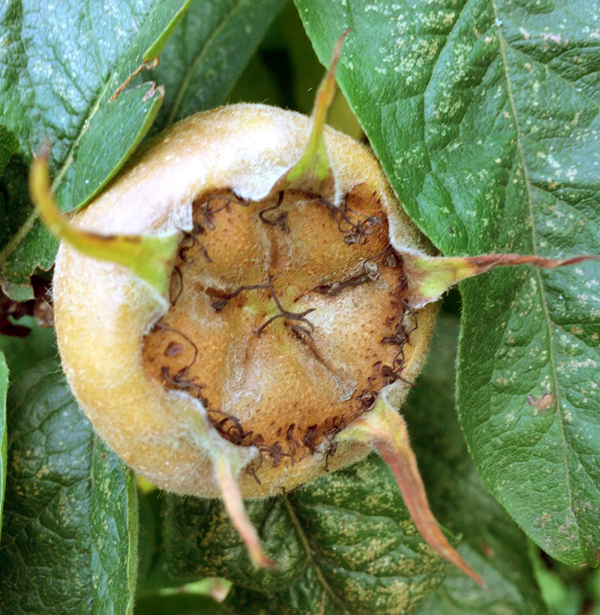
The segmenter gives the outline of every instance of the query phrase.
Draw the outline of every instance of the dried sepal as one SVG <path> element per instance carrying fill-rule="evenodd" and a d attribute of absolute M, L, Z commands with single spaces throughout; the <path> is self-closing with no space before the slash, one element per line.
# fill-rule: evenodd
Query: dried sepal
<path fill-rule="evenodd" d="M 358 442 L 366 444 L 378 452 L 392 471 L 413 521 L 424 539 L 434 551 L 457 567 L 484 589 L 483 579 L 473 571 L 450 544 L 442 532 L 429 506 L 425 489 L 419 472 L 415 455 L 411 447 L 405 422 L 389 403 L 383 390 L 373 410 L 357 420 L 338 437 L 340 441 Z"/>
<path fill-rule="evenodd" d="M 230 455 L 216 453 L 215 458 L 215 475 L 220 488 L 223 501 L 229 517 L 248 550 L 250 558 L 256 565 L 267 568 L 276 569 L 276 563 L 266 556 L 261 546 L 257 531 L 248 517 L 244 505 L 237 478 L 242 468 Z"/>

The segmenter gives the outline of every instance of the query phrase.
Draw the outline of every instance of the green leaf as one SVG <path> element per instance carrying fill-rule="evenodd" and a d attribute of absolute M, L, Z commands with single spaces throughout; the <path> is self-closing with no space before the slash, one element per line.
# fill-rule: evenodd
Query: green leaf
<path fill-rule="evenodd" d="M 149 129 L 161 103 L 163 92 L 150 84 L 124 91 L 114 102 L 108 102 L 119 87 L 152 53 L 156 54 L 191 0 L 141 0 L 118 0 L 113 10 L 105 11 L 100 4 L 87 5 L 67 0 L 41 5 L 16 0 L 0 12 L 0 35 L 8 42 L 0 56 L 0 81 L 3 85 L 0 101 L 3 121 L 18 139 L 20 158 L 25 169 L 45 138 L 54 144 L 53 159 L 56 171 L 53 187 L 63 210 L 70 211 L 84 205 L 113 177 Z M 19 199 L 6 203 L 9 223 L 0 243 L 0 277 L 5 291 L 20 299 L 26 298 L 26 291 L 15 289 L 7 283 L 24 286 L 35 268 L 48 269 L 52 265 L 58 244 L 49 238 L 27 200 L 22 194 Z"/>
<path fill-rule="evenodd" d="M 2 517 L 4 502 L 6 479 L 7 447 L 6 410 L 6 398 L 8 387 L 8 370 L 5 359 L 4 354 L 0 351 L 0 538 L 2 534 Z"/>
<path fill-rule="evenodd" d="M 125 465 L 100 441 L 79 409 L 54 361 L 47 361 L 27 372 L 11 385 L 7 404 L 9 433 L 6 494 L 2 540 L 0 547 L 0 604 L 10 613 L 103 613 L 132 614 L 137 560 L 137 505 L 135 480 Z"/>
<path fill-rule="evenodd" d="M 157 123 L 161 128 L 190 114 L 217 106 L 223 102 L 267 30 L 286 0 L 196 0 L 192 5 L 163 51 L 160 64 L 153 72 L 154 78 L 166 88 L 165 102 Z"/>
<path fill-rule="evenodd" d="M 371 612 L 376 613 L 395 613 L 402 609 L 408 612 L 442 582 L 449 567 L 425 543 L 411 521 L 391 472 L 380 457 L 372 455 L 364 461 L 308 484 L 289 500 L 291 518 L 311 555 L 311 569 L 290 591 L 290 605 L 286 613 L 299 614 L 313 612 L 317 615 L 322 601 L 314 602 L 316 595 L 343 613 Z"/>
<path fill-rule="evenodd" d="M 379 457 L 371 456 L 365 461 L 309 484 L 286 498 L 246 502 L 250 518 L 259 530 L 266 554 L 277 562 L 278 570 L 271 572 L 252 566 L 242 543 L 228 520 L 220 502 L 167 496 L 164 518 L 163 539 L 168 568 L 174 578 L 189 580 L 203 576 L 223 576 L 241 587 L 269 595 L 270 601 L 262 601 L 269 612 L 296 615 L 319 614 L 322 602 L 326 604 L 326 613 L 351 613 L 362 612 L 395 613 L 400 605 L 408 611 L 436 587 L 444 577 L 447 567 L 424 542 L 410 520 L 391 472 Z"/>
<path fill-rule="evenodd" d="M 570 582 L 561 578 L 560 574 L 555 570 L 550 570 L 543 561 L 539 549 L 529 542 L 529 553 L 540 589 L 545 601 L 553 615 L 579 615 L 582 611 L 584 600 L 583 583 L 577 583 L 578 578 Z M 576 575 L 575 569 L 569 569 L 569 572 L 573 571 Z"/>
<path fill-rule="evenodd" d="M 19 144 L 13 133 L 6 129 L 4 126 L 0 125 L 0 174 L 1 176 L 10 158 L 18 149 Z"/>
<path fill-rule="evenodd" d="M 7 443 L 6 408 L 6 398 L 8 387 L 8 374 L 11 381 L 16 381 L 21 374 L 45 359 L 56 356 L 56 342 L 54 330 L 41 328 L 33 317 L 26 316 L 16 321 L 16 324 L 30 328 L 30 334 L 24 338 L 0 336 L 0 538 L 2 534 L 2 516 L 6 479 Z"/>
<path fill-rule="evenodd" d="M 290 523 L 285 505 L 281 501 L 268 499 L 246 501 L 247 512 L 254 526 L 258 528 L 261 541 L 267 555 L 276 561 L 278 568 L 273 572 L 253 565 L 248 555 L 247 550 L 229 519 L 222 503 L 217 500 L 203 500 L 167 494 L 163 506 L 163 548 L 169 573 L 175 579 L 191 581 L 208 576 L 220 576 L 246 587 L 260 588 L 264 591 L 270 592 L 283 589 L 291 584 L 300 573 L 306 561 L 306 554 L 300 541 Z"/>
<path fill-rule="evenodd" d="M 595 40 L 600 29 L 599 2 L 559 0 L 529 4 L 512 0 L 459 0 L 372 3 L 361 0 L 325 4 L 311 0 L 295 1 L 321 61 L 325 63 L 338 36 L 348 25 L 354 29 L 346 42 L 339 72 L 339 82 L 408 213 L 445 254 L 530 253 L 549 258 L 597 252 L 600 241 L 599 174 L 600 150 L 597 144 L 600 52 Z M 464 323 L 459 356 L 459 409 L 469 447 L 487 487 L 531 537 L 552 556 L 571 565 L 600 562 L 600 416 L 597 411 L 600 393 L 595 383 L 599 359 L 600 265 L 588 262 L 575 268 L 545 273 L 529 267 L 493 272 L 463 285 Z"/>
<path fill-rule="evenodd" d="M 486 491 L 468 454 L 454 410 L 453 380 L 458 326 L 458 318 L 444 317 L 439 321 L 428 364 L 402 411 L 408 423 L 413 445 L 416 451 L 432 508 L 440 522 L 463 538 L 457 550 L 472 567 L 483 576 L 488 590 L 483 591 L 452 568 L 442 587 L 417 610 L 417 615 L 487 615 L 491 613 L 503 613 L 515 615 L 543 615 L 547 610 L 542 600 L 527 552 L 527 538 L 502 508 Z"/>
<path fill-rule="evenodd" d="M 10 371 L 11 381 L 16 381 L 22 373 L 34 367 L 45 359 L 56 357 L 57 353 L 55 331 L 51 328 L 43 328 L 38 325 L 34 317 L 25 316 L 14 322 L 20 326 L 28 327 L 31 331 L 29 335 L 24 338 L 0 336 L 0 350 L 4 355 Z"/>

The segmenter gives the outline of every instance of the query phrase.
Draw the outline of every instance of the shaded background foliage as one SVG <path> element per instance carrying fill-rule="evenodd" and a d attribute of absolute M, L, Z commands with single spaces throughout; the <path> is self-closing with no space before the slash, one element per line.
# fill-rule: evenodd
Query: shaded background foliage
<path fill-rule="evenodd" d="M 598 263 L 545 273 L 526 267 L 494 272 L 462 285 L 462 326 L 457 342 L 458 292 L 447 298 L 427 369 L 404 410 L 435 515 L 457 541 L 462 556 L 485 577 L 487 593 L 441 562 L 419 538 L 385 466 L 375 457 L 308 485 L 289 497 L 248 503 L 267 550 L 280 566 L 274 574 L 253 568 L 220 503 L 165 495 L 138 481 L 100 441 L 78 409 L 61 374 L 52 331 L 40 329 L 29 316 L 18 322 L 34 329 L 26 339 L 0 337 L 0 507 L 0 606 L 9 613 L 171 613 L 356 614 L 412 612 L 422 615 L 505 613 L 600 613 L 600 576 L 581 565 L 597 565 L 600 551 L 600 410 L 598 380 L 600 304 Z M 596 1 L 531 3 L 506 0 L 367 1 L 265 0 L 119 0 L 96 2 L 11 0 L 0 7 L 0 282 L 5 293 L 17 301 L 32 300 L 31 274 L 49 275 L 57 246 L 40 225 L 27 197 L 26 174 L 32 155 L 44 137 L 53 141 L 54 191 L 65 212 L 82 207 L 111 180 L 146 134 L 189 114 L 228 101 L 262 102 L 310 112 L 315 89 L 339 33 L 351 26 L 339 69 L 340 89 L 330 115 L 330 124 L 370 143 L 409 214 L 440 250 L 450 255 L 516 251 L 554 257 L 597 251 L 600 237 L 598 118 L 600 7 Z M 120 84 L 141 65 L 146 66 L 114 103 L 107 102 Z M 455 349 L 458 344 L 458 425 L 454 401 Z M 549 394 L 554 402 L 541 412 L 532 401 Z"/>

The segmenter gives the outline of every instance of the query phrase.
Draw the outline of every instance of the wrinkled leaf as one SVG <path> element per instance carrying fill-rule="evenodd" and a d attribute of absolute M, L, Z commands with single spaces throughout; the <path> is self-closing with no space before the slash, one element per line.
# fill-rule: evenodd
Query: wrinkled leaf
<path fill-rule="evenodd" d="M 203 576 L 222 576 L 242 587 L 267 594 L 269 612 L 302 615 L 319 614 L 322 602 L 326 603 L 326 613 L 351 613 L 362 612 L 393 613 L 401 605 L 407 609 L 411 608 L 435 588 L 444 577 L 447 567 L 424 542 L 410 520 L 393 477 L 381 459 L 373 455 L 363 462 L 311 483 L 284 499 L 247 501 L 248 513 L 259 530 L 262 543 L 268 556 L 277 562 L 278 570 L 271 572 L 252 566 L 241 542 L 228 520 L 220 501 L 166 496 L 163 536 L 165 554 L 170 574 L 175 578 L 190 580 Z"/>
<path fill-rule="evenodd" d="M 340 65 L 339 82 L 409 214 L 445 254 L 526 253 L 555 257 L 597 252 L 600 241 L 598 110 L 600 52 L 595 40 L 600 32 L 600 8 L 597 2 L 559 0 L 537 3 L 480 0 L 399 2 L 354 0 L 325 4 L 311 0 L 296 0 L 305 26 L 324 64 L 340 32 L 352 26 Z M 573 565 L 600 562 L 600 420 L 597 382 L 600 310 L 600 264 L 588 263 L 562 271 L 544 272 L 525 267 L 491 273 L 463 285 L 464 323 L 459 356 L 459 407 L 468 445 L 486 485 L 533 539 L 555 558 Z"/>
<path fill-rule="evenodd" d="M 7 446 L 6 411 L 6 398 L 8 387 L 8 370 L 4 355 L 0 351 L 0 538 L 2 533 L 2 517 L 4 501 L 6 478 Z"/>
<path fill-rule="evenodd" d="M 2 533 L 2 515 L 6 477 L 6 462 L 8 435 L 6 421 L 6 397 L 8 386 L 8 374 L 11 381 L 16 381 L 21 374 L 46 359 L 56 356 L 56 344 L 54 330 L 41 328 L 33 317 L 25 316 L 15 322 L 20 326 L 24 326 L 30 329 L 30 334 L 24 338 L 0 336 L 0 538 Z M 2 377 L 3 368 L 5 378 Z"/>
<path fill-rule="evenodd" d="M 127 90 L 114 102 L 108 102 L 118 88 L 136 68 L 149 59 L 148 52 L 158 53 L 172 27 L 190 0 L 167 0 L 149 1 L 119 0 L 111 10 L 105 10 L 99 2 L 88 5 L 68 0 L 40 4 L 29 0 L 15 0 L 0 10 L 0 35 L 4 41 L 0 55 L 0 108 L 3 123 L 18 137 L 21 163 L 25 169 L 44 140 L 54 143 L 53 160 L 56 172 L 53 185 L 62 208 L 67 212 L 86 203 L 112 178 L 148 130 L 162 100 L 162 92 L 149 84 Z M 7 203 L 8 224 L 0 245 L 0 275 L 5 290 L 18 299 L 31 298 L 31 293 L 23 288 L 15 289 L 6 282 L 24 286 L 35 267 L 47 269 L 51 266 L 56 252 L 57 243 L 49 239 L 27 199 L 22 196 Z"/>
<path fill-rule="evenodd" d="M 258 528 L 261 541 L 267 555 L 277 563 L 278 569 L 273 572 L 254 566 L 251 562 L 244 544 L 229 519 L 222 503 L 217 500 L 202 500 L 194 498 L 185 498 L 168 494 L 164 505 L 163 542 L 168 571 L 174 579 L 192 581 L 204 576 L 220 576 L 240 585 L 258 587 L 267 592 L 281 590 L 290 585 L 300 573 L 305 564 L 306 554 L 290 522 L 283 502 L 275 500 L 246 501 L 247 512 L 254 526 Z"/>
<path fill-rule="evenodd" d="M 273 20 L 286 0 L 195 0 L 161 54 L 161 63 L 153 72 L 153 78 L 166 87 L 165 103 L 157 121 L 158 127 L 163 127 L 196 112 L 212 108 L 222 103 L 238 78 Z"/>
<path fill-rule="evenodd" d="M 137 561 L 137 503 L 134 478 L 124 464 L 100 441 L 79 409 L 54 361 L 47 361 L 27 372 L 11 385 L 8 401 L 7 421 L 9 430 L 6 496 L 0 558 L 0 605 L 10 613 L 132 613 Z"/>
<path fill-rule="evenodd" d="M 416 450 L 432 508 L 440 522 L 462 537 L 458 550 L 473 568 L 483 576 L 488 590 L 481 590 L 452 568 L 441 588 L 416 611 L 417 615 L 482 615 L 497 613 L 507 615 L 542 615 L 547 612 L 538 588 L 526 549 L 527 538 L 502 508 L 485 490 L 466 449 L 455 414 L 453 388 L 455 350 L 458 332 L 457 319 L 446 317 L 440 319 L 427 366 L 419 381 L 419 385 L 410 396 L 402 411 L 408 423 L 413 445 Z"/>

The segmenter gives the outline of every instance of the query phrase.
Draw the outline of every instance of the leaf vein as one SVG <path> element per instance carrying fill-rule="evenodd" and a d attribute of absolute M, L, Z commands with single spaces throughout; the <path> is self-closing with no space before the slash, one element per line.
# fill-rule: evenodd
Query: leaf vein
<path fill-rule="evenodd" d="M 298 535 L 307 555 L 307 557 L 314 570 L 316 575 L 324 589 L 333 601 L 339 605 L 346 613 L 347 611 L 344 601 L 335 593 L 327 581 L 313 554 L 312 548 L 309 540 L 298 518 L 293 506 L 288 498 L 284 498 L 283 503 L 290 518 L 292 524 Z"/>

